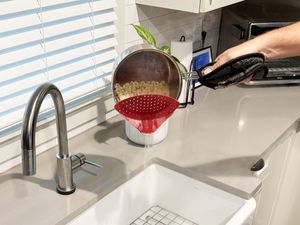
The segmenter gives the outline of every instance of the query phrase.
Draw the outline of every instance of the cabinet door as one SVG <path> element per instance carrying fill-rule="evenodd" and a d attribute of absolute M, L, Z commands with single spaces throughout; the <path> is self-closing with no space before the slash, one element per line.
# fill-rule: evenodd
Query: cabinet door
<path fill-rule="evenodd" d="M 157 0 L 136 0 L 136 3 L 139 4 L 153 6 L 158 7 L 171 9 L 183 11 L 198 13 L 199 11 L 200 4 L 200 0 Z"/>
<path fill-rule="evenodd" d="M 278 200 L 273 210 L 271 222 L 270 225 L 300 225 L 300 216 L 299 212 L 300 204 L 300 193 L 299 189 L 300 185 L 300 174 L 299 176 L 300 166 L 299 162 L 300 160 L 300 134 L 299 131 L 296 135 L 295 142 L 292 149 L 287 162 L 287 166 L 282 182 L 280 192 L 278 196 Z"/>
<path fill-rule="evenodd" d="M 294 137 L 288 136 L 282 143 L 277 146 L 265 160 L 266 163 L 265 167 L 258 177 L 262 180 L 262 189 L 259 196 L 256 198 L 257 202 L 257 206 L 256 213 L 254 220 L 254 225 L 273 225 L 271 222 L 274 216 L 274 210 L 278 202 L 287 166 L 288 159 L 292 148 Z"/>
<path fill-rule="evenodd" d="M 201 0 L 200 11 L 201 12 L 206 12 L 219 8 L 234 4 L 238 2 L 244 1 L 242 0 Z"/>

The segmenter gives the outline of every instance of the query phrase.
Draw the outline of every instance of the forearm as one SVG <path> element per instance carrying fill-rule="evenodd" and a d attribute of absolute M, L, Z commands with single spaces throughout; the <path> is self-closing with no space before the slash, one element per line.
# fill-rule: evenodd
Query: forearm
<path fill-rule="evenodd" d="M 290 57 L 300 55 L 300 22 L 297 23 L 269 32 L 249 41 L 248 45 L 252 45 L 254 49 L 253 52 L 259 52 L 264 54 L 268 60 Z"/>
<path fill-rule="evenodd" d="M 204 73 L 208 73 L 217 68 L 228 61 L 238 57 L 244 55 L 251 53 L 262 53 L 266 58 L 268 60 L 291 57 L 295 56 L 300 55 L 300 22 L 278 29 L 269 32 L 231 48 L 227 50 L 216 58 L 214 66 L 211 66 L 204 71 Z"/>

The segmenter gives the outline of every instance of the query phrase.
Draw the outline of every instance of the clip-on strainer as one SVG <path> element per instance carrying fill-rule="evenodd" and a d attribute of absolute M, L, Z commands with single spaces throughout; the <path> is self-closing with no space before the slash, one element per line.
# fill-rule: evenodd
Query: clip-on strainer
<path fill-rule="evenodd" d="M 115 105 L 115 109 L 127 120 L 136 128 L 142 133 L 149 134 L 155 132 L 172 114 L 176 110 L 180 103 L 175 99 L 168 96 L 153 94 L 146 94 L 144 95 L 139 95 L 125 99 L 119 102 Z"/>

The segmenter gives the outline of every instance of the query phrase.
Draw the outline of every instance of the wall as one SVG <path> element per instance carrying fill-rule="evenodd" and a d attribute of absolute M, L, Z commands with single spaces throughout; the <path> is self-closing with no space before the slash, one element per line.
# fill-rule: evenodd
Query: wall
<path fill-rule="evenodd" d="M 130 24 L 140 24 L 152 32 L 157 40 L 158 46 L 165 45 L 170 45 L 170 40 L 178 40 L 184 34 L 188 40 L 194 40 L 194 49 L 200 48 L 201 44 L 201 32 L 203 27 L 207 34 L 205 46 L 212 46 L 214 54 L 216 52 L 221 14 L 221 10 L 215 10 L 211 12 L 203 14 L 197 14 L 172 10 L 134 4 L 134 0 L 126 0 L 124 27 L 125 35 L 124 46 L 127 47 L 141 42 L 140 38 Z"/>

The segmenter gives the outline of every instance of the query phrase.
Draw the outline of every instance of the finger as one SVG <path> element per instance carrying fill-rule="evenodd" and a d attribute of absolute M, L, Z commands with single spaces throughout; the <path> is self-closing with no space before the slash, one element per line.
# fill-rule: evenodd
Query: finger
<path fill-rule="evenodd" d="M 214 64 L 206 68 L 205 67 L 203 71 L 202 71 L 204 75 L 208 75 L 207 74 L 212 72 L 213 70 L 217 69 L 220 65 L 219 61 L 216 61 Z"/>
<path fill-rule="evenodd" d="M 206 75 L 210 73 L 217 68 L 214 64 L 213 66 L 210 66 L 202 70 L 202 72 L 205 76 Z"/>
<path fill-rule="evenodd" d="M 201 72 L 205 75 L 206 75 L 213 71 L 211 67 L 206 67 L 208 68 L 206 68 Z"/>

